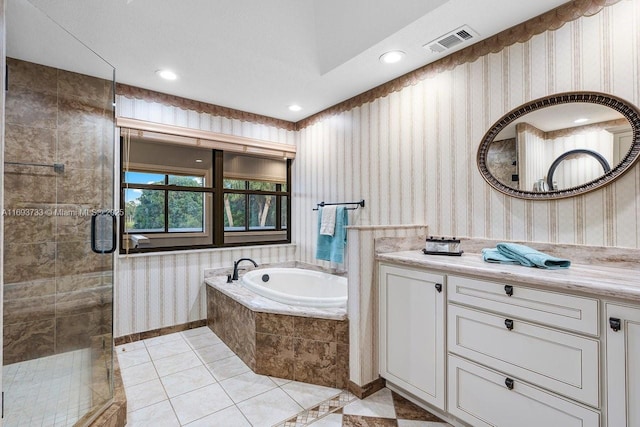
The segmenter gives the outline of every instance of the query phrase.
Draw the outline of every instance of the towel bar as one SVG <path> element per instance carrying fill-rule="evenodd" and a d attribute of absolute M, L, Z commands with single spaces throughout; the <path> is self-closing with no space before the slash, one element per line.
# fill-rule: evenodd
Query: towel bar
<path fill-rule="evenodd" d="M 319 210 L 320 207 L 322 207 L 330 205 L 358 205 L 355 207 L 348 207 L 344 209 L 351 210 L 355 210 L 359 208 L 357 207 L 365 207 L 365 201 L 363 198 L 361 201 L 355 202 L 343 202 L 331 203 L 327 203 L 323 201 L 319 203 L 317 203 L 316 208 L 312 209 L 315 211 Z"/>

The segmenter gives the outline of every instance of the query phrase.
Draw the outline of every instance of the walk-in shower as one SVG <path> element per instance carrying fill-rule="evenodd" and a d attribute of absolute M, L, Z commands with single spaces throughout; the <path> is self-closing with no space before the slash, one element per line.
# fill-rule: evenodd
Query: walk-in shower
<path fill-rule="evenodd" d="M 5 95 L 4 206 L 4 219 L 2 388 L 4 392 L 4 426 L 66 426 L 86 424 L 111 401 L 113 393 L 112 341 L 113 260 L 108 243 L 96 241 L 104 231 L 108 241 L 110 222 L 96 221 L 96 214 L 113 208 L 114 87 L 114 68 L 50 19 L 28 0 L 5 0 L 6 18 L 7 89 Z"/>

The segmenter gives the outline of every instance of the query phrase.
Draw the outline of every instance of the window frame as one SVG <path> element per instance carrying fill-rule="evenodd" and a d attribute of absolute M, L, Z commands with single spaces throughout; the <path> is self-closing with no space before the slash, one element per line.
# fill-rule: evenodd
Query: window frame
<path fill-rule="evenodd" d="M 211 213 L 206 212 L 214 207 L 208 209 L 206 201 L 203 201 L 203 211 L 202 215 L 203 225 L 203 231 L 169 231 L 169 193 L 173 191 L 202 193 L 203 196 L 214 193 L 214 188 L 210 186 L 192 187 L 173 185 L 168 184 L 169 176 L 190 176 L 203 178 L 205 185 L 207 182 L 212 183 L 212 174 L 210 170 L 201 175 L 202 169 L 193 169 L 168 166 L 162 170 L 158 164 L 156 167 L 141 164 L 129 163 L 129 170 L 121 170 L 121 205 L 123 216 L 126 211 L 126 191 L 132 189 L 164 191 L 164 231 L 128 231 L 122 226 L 123 237 L 138 234 L 149 234 L 158 237 L 164 237 L 169 238 L 174 236 L 187 237 L 208 237 L 211 233 L 210 227 L 206 227 L 206 216 Z M 137 172 L 164 175 L 165 184 L 146 184 L 130 183 L 126 182 L 125 178 L 126 172 Z"/>
<path fill-rule="evenodd" d="M 208 181 L 210 186 L 202 187 L 190 187 L 170 185 L 166 184 L 168 175 L 184 175 L 187 169 L 168 166 L 157 165 L 151 168 L 147 165 L 129 163 L 127 171 L 143 171 L 165 175 L 165 184 L 161 185 L 149 184 L 133 184 L 125 182 L 124 152 L 125 146 L 124 138 L 120 136 L 120 207 L 123 214 L 125 207 L 125 193 L 128 188 L 165 190 L 165 221 L 167 221 L 169 213 L 166 207 L 168 202 L 167 198 L 169 191 L 179 191 L 198 192 L 204 194 L 212 194 L 211 212 L 207 214 L 207 203 L 205 202 L 203 218 L 203 232 L 126 232 L 123 217 L 120 218 L 119 232 L 120 254 L 159 252 L 249 246 L 274 245 L 291 243 L 291 224 L 292 204 L 291 199 L 292 159 L 285 157 L 286 165 L 286 191 L 239 190 L 248 200 L 251 194 L 262 195 L 274 195 L 276 199 L 276 229 L 263 230 L 247 229 L 249 223 L 247 218 L 244 230 L 224 231 L 224 194 L 229 194 L 224 190 L 223 163 L 223 150 L 215 148 L 198 146 L 197 148 L 205 148 L 211 151 L 213 165 L 210 180 L 205 176 L 205 185 Z M 135 248 L 124 244 L 129 241 L 128 236 L 134 234 L 148 234 L 150 238 L 208 237 L 212 233 L 212 244 L 186 244 Z M 232 235 L 239 236 L 285 236 L 284 239 L 267 239 L 258 240 L 225 242 L 225 238 Z M 282 228 L 282 210 L 281 195 L 287 198 L 286 210 L 287 220 L 286 228 Z M 211 224 L 210 231 L 206 226 L 209 219 Z M 190 176 L 199 176 L 192 172 L 188 172 Z M 260 157 L 259 154 L 246 153 Z M 165 222 L 166 231 L 169 223 Z"/>

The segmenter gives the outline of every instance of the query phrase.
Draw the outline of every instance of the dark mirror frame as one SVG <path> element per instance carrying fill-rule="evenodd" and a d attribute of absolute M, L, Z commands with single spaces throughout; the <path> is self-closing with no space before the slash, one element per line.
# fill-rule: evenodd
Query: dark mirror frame
<path fill-rule="evenodd" d="M 571 197 L 593 191 L 610 183 L 630 169 L 640 156 L 640 112 L 637 107 L 622 99 L 614 96 L 595 92 L 568 92 L 551 95 L 531 101 L 509 112 L 494 124 L 484 136 L 480 144 L 477 155 L 477 165 L 482 176 L 493 188 L 505 194 L 519 198 L 533 200 L 550 200 Z M 578 186 L 560 190 L 541 192 L 525 191 L 511 188 L 498 181 L 489 171 L 486 162 L 489 148 L 495 137 L 510 123 L 531 112 L 544 108 L 567 103 L 590 103 L 603 105 L 618 111 L 629 121 L 633 132 L 633 142 L 629 151 L 620 163 L 597 179 Z"/>

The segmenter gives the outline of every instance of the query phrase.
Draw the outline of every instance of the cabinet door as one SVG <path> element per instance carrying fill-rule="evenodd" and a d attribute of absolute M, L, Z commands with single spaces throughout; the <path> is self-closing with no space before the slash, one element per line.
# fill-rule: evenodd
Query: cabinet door
<path fill-rule="evenodd" d="M 500 373 L 470 362 L 450 354 L 448 365 L 449 376 L 448 403 L 448 412 L 475 427 L 596 427 L 600 425 L 600 413 L 523 382 L 508 377 Z"/>
<path fill-rule="evenodd" d="M 436 407 L 444 409 L 445 397 L 445 346 L 444 321 L 445 285 L 443 276 L 413 269 L 382 264 L 379 271 L 379 351 L 380 375 L 392 383 L 402 388 Z"/>
<path fill-rule="evenodd" d="M 606 319 L 607 323 L 606 344 L 607 390 L 608 395 L 607 399 L 608 427 L 640 427 L 640 308 L 636 308 L 613 304 L 606 304 Z M 614 329 L 619 321 L 619 331 Z"/>

